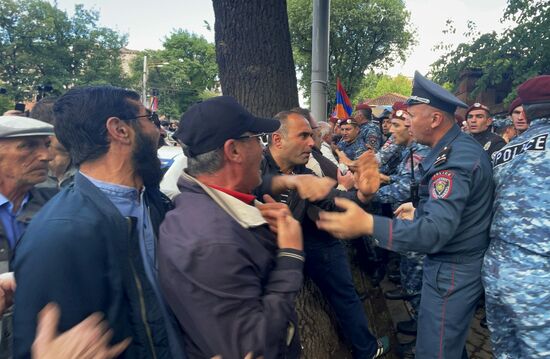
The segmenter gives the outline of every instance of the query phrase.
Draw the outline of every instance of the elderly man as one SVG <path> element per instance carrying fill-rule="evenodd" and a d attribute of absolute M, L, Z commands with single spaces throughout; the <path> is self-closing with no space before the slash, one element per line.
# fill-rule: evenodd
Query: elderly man
<path fill-rule="evenodd" d="M 138 94 L 121 88 L 106 86 L 73 88 L 58 99 L 54 107 L 56 136 L 69 152 L 72 160 L 79 168 L 72 185 L 66 188 L 47 204 L 33 220 L 19 243 L 14 260 L 16 283 L 14 326 L 14 353 L 16 358 L 28 358 L 35 335 L 38 313 L 49 302 L 57 303 L 62 313 L 59 325 L 59 331 L 66 331 L 94 312 L 102 312 L 113 333 L 115 343 L 130 336 L 133 340 L 123 356 L 129 358 L 182 358 L 176 337 L 176 328 L 170 325 L 171 314 L 162 299 L 156 276 L 157 271 L 156 250 L 159 225 L 171 203 L 157 188 L 161 177 L 160 163 L 156 154 L 159 132 L 151 120 L 151 113 L 142 105 Z"/>
<path fill-rule="evenodd" d="M 36 185 L 46 180 L 48 172 L 48 164 L 52 158 L 49 151 L 50 137 L 53 133 L 53 126 L 46 123 L 29 118 L 16 116 L 0 116 L 0 246 L 0 273 L 8 272 L 8 262 L 16 243 L 36 213 L 57 191 L 49 189 L 36 189 Z"/>
<path fill-rule="evenodd" d="M 301 287 L 304 261 L 302 237 L 299 223 L 293 219 L 287 207 L 276 203 L 260 205 L 251 193 L 261 182 L 260 163 L 262 159 L 263 147 L 260 141 L 265 135 L 278 129 L 279 123 L 271 119 L 258 118 L 249 113 L 231 96 L 219 96 L 192 106 L 181 118 L 179 129 L 175 134 L 188 159 L 187 167 L 178 184 L 181 193 L 175 200 L 175 209 L 169 212 L 161 227 L 159 254 L 161 284 L 168 302 L 174 311 L 184 332 L 185 347 L 189 358 L 209 358 L 218 355 L 224 358 L 243 358 L 251 352 L 254 357 L 277 358 L 298 358 L 300 354 L 297 318 L 294 309 L 294 299 Z M 324 188 L 324 194 L 330 190 L 330 182 L 324 184 L 312 175 L 309 187 Z M 283 182 L 295 180 L 289 177 L 267 179 L 270 187 L 282 186 Z"/>
<path fill-rule="evenodd" d="M 408 100 L 412 135 L 417 142 L 431 147 L 431 151 L 420 165 L 419 203 L 415 209 L 411 204 L 401 206 L 396 212 L 400 218 L 391 219 L 369 214 L 350 201 L 338 200 L 337 204 L 345 209 L 343 213 L 321 213 L 318 225 L 338 237 L 345 238 L 373 234 L 379 246 L 396 251 L 414 251 L 427 254 L 423 269 L 424 273 L 418 322 L 418 332 L 416 346 L 416 358 L 441 358 L 456 359 L 467 356 L 465 345 L 471 319 L 483 290 L 481 282 L 481 266 L 489 241 L 489 230 L 493 190 L 492 171 L 489 157 L 472 137 L 461 132 L 455 122 L 454 115 L 457 106 L 467 106 L 444 89 L 416 72 L 414 78 L 412 95 Z"/>
<path fill-rule="evenodd" d="M 523 104 L 528 129 L 493 155 L 495 194 L 491 232 L 491 243 L 485 255 L 483 267 L 483 281 L 486 292 L 487 321 L 490 329 L 493 354 L 497 359 L 512 358 L 525 358 L 540 359 L 550 357 L 550 268 L 550 188 L 548 181 L 550 174 L 550 75 L 543 75 L 528 80 L 518 87 L 518 94 Z"/>
<path fill-rule="evenodd" d="M 492 125 L 493 121 L 489 108 L 481 103 L 475 103 L 469 107 L 466 112 L 466 120 L 467 120 L 470 133 L 483 148 L 487 153 L 490 156 L 496 151 L 500 150 L 506 143 L 501 137 L 491 132 L 490 127 Z"/>
<path fill-rule="evenodd" d="M 361 204 L 378 186 L 378 178 L 372 180 L 376 185 L 372 192 L 362 186 L 362 182 L 358 174 L 357 183 L 364 193 L 355 190 L 344 193 L 333 188 L 327 198 L 321 201 L 306 200 L 296 191 L 289 189 L 273 196 L 276 201 L 288 204 L 294 217 L 302 223 L 306 256 L 305 272 L 318 286 L 334 310 L 345 337 L 351 344 L 354 358 L 378 358 L 389 350 L 389 342 L 387 337 L 383 337 L 378 340 L 369 332 L 367 317 L 361 301 L 354 287 L 346 250 L 343 244 L 325 232 L 316 230 L 314 222 L 320 207 L 329 210 L 336 210 L 333 197 L 344 196 Z M 281 127 L 271 135 L 262 168 L 263 177 L 267 179 L 271 176 L 281 174 L 283 178 L 294 178 L 313 173 L 306 167 L 314 146 L 313 132 L 306 118 L 299 113 L 291 111 L 282 111 L 274 117 L 281 122 Z M 374 167 L 377 176 L 377 164 L 372 151 L 363 155 L 362 159 L 370 158 L 369 164 Z M 270 193 L 263 184 L 261 188 L 256 189 L 256 193 Z"/>

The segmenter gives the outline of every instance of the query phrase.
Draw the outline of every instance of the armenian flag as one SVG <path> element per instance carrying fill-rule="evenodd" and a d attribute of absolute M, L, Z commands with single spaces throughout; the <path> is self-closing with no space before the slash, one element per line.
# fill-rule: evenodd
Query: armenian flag
<path fill-rule="evenodd" d="M 346 119 L 350 117 L 353 111 L 351 102 L 343 87 L 338 77 L 337 79 L 336 102 L 336 106 L 333 113 L 334 117 L 341 119 Z"/>

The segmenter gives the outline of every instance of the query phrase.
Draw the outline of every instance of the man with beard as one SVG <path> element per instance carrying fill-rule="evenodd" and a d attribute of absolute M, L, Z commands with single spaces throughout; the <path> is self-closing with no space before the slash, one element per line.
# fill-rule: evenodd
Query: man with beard
<path fill-rule="evenodd" d="M 416 358 L 442 358 L 455 359 L 467 357 L 465 343 L 469 328 L 477 303 L 483 292 L 481 280 L 481 267 L 484 254 L 488 246 L 493 194 L 492 170 L 489 157 L 472 137 L 461 132 L 455 122 L 454 113 L 458 106 L 466 108 L 465 104 L 440 86 L 432 82 L 416 72 L 414 77 L 412 95 L 407 101 L 412 135 L 417 142 L 431 147 L 431 151 L 420 164 L 419 200 L 416 208 L 409 203 L 401 206 L 395 211 L 398 218 L 391 219 L 366 213 L 353 202 L 338 198 L 336 204 L 344 209 L 344 213 L 322 212 L 317 225 L 339 238 L 351 238 L 361 235 L 374 235 L 378 246 L 395 251 L 414 251 L 427 254 L 424 263 L 416 349 Z"/>
<path fill-rule="evenodd" d="M 501 137 L 491 132 L 490 127 L 493 121 L 489 108 L 481 103 L 475 103 L 469 107 L 466 112 L 466 117 L 470 133 L 474 137 L 487 153 L 490 156 L 496 151 L 500 150 L 507 143 Z"/>
<path fill-rule="evenodd" d="M 183 357 L 177 345 L 175 327 L 170 325 L 171 315 L 161 296 L 157 279 L 156 246 L 159 225 L 171 203 L 159 192 L 158 185 L 161 177 L 160 164 L 155 152 L 160 132 L 151 121 L 151 114 L 141 103 L 137 93 L 119 88 L 107 86 L 72 88 L 54 104 L 55 134 L 68 151 L 74 164 L 79 167 L 73 184 L 63 190 L 39 212 L 20 241 L 15 254 L 14 265 L 17 288 L 15 299 L 17 303 L 14 316 L 14 357 L 28 359 L 35 334 L 38 313 L 49 302 L 56 302 L 62 312 L 58 330 L 64 332 L 95 312 L 102 312 L 113 331 L 113 343 L 131 337 L 132 341 L 122 357 L 131 358 L 152 358 Z"/>

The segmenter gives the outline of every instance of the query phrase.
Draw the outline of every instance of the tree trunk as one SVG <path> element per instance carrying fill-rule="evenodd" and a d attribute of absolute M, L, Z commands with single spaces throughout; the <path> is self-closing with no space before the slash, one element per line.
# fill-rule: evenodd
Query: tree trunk
<path fill-rule="evenodd" d="M 221 85 L 223 94 L 233 96 L 250 111 L 258 116 L 271 117 L 280 111 L 289 109 L 298 105 L 297 81 L 291 47 L 286 5 L 286 0 L 213 0 L 213 6 L 215 14 L 215 32 L 216 54 Z"/>

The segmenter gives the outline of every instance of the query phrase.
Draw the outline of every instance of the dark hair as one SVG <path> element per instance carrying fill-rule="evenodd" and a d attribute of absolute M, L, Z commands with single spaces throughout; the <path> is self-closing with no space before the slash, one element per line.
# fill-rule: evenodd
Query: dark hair
<path fill-rule="evenodd" d="M 42 99 L 35 104 L 32 109 L 30 113 L 30 117 L 50 124 L 55 125 L 53 110 L 53 106 L 57 99 L 57 97 L 48 97 Z"/>
<path fill-rule="evenodd" d="M 370 108 L 366 108 L 357 110 L 359 112 L 368 120 L 371 121 L 372 119 L 372 109 Z"/>
<path fill-rule="evenodd" d="M 109 142 L 107 134 L 106 122 L 109 117 L 116 117 L 126 120 L 133 119 L 138 115 L 139 107 L 130 101 L 140 101 L 139 94 L 133 91 L 111 86 L 87 86 L 73 88 L 58 99 L 54 105 L 53 109 L 55 120 L 55 134 L 59 140 L 69 152 L 75 166 L 87 161 L 97 159 L 106 153 L 109 148 Z"/>

